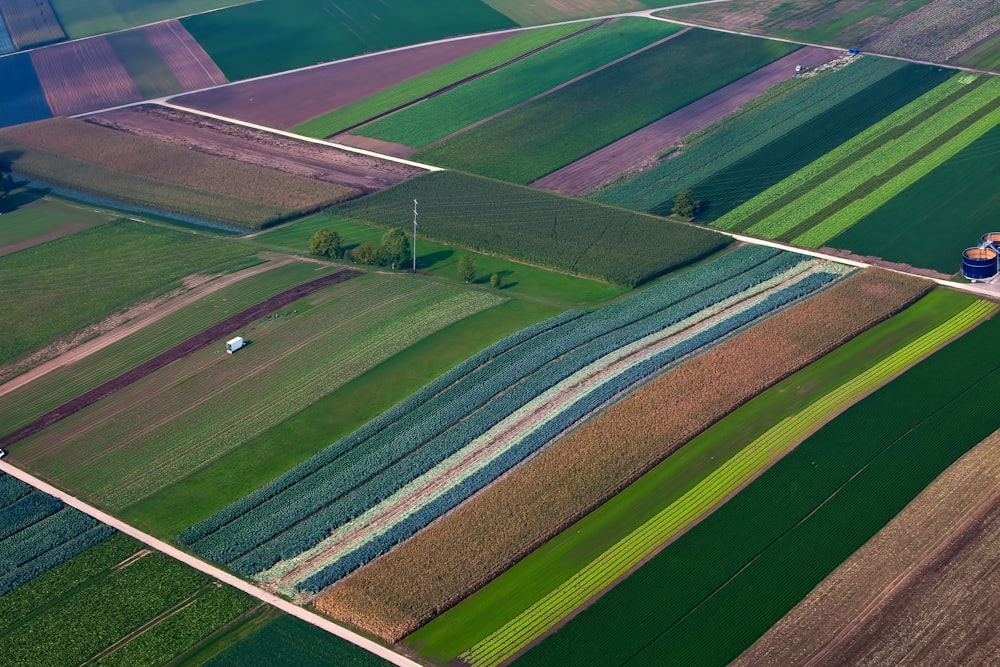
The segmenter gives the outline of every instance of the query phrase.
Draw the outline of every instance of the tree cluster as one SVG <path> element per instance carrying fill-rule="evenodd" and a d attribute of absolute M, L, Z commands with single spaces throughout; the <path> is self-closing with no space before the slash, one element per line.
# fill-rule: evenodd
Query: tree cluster
<path fill-rule="evenodd" d="M 692 219 L 699 211 L 701 205 L 700 201 L 694 198 L 692 190 L 686 189 L 678 193 L 674 200 L 674 205 L 672 211 L 673 215 L 689 219 Z"/>
<path fill-rule="evenodd" d="M 403 268 L 410 255 L 411 250 L 410 239 L 401 228 L 394 228 L 386 232 L 381 239 L 379 246 L 372 241 L 366 241 L 348 251 L 344 248 L 343 241 L 338 232 L 324 229 L 317 231 L 310 241 L 310 252 L 315 255 L 336 259 L 348 259 L 360 264 L 384 266 L 393 269 Z"/>

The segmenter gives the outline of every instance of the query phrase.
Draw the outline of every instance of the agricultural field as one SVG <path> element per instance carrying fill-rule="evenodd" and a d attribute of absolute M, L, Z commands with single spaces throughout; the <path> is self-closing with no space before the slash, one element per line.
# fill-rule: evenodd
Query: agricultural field
<path fill-rule="evenodd" d="M 83 4 L 75 0 L 49 0 L 69 38 L 76 39 L 143 25 L 226 7 L 239 3 L 233 0 L 91 0 Z"/>
<path fill-rule="evenodd" d="M 0 132 L 0 147 L 16 155 L 12 161 L 15 173 L 47 183 L 124 201 L 245 227 L 257 228 L 357 196 L 359 190 L 302 177 L 255 165 L 199 152 L 117 131 L 81 120 L 60 118 L 6 129 Z"/>
<path fill-rule="evenodd" d="M 690 0 L 587 0 L 583 2 L 566 3 L 555 0 L 543 0 L 539 2 L 522 0 L 483 0 L 490 6 L 523 26 L 548 23 L 571 19 L 599 16 L 645 9 L 652 9 L 686 3 Z"/>
<path fill-rule="evenodd" d="M 111 220 L 111 216 L 55 197 L 47 196 L 42 192 L 23 188 L 14 191 L 0 203 L 0 213 L 4 216 L 0 231 L 0 256 L 6 255 L 97 226 Z"/>
<path fill-rule="evenodd" d="M 177 93 L 183 90 L 177 78 L 142 30 L 130 30 L 107 35 L 107 40 L 115 54 L 136 86 L 142 98 L 159 97 Z"/>
<path fill-rule="evenodd" d="M 68 115 L 139 101 L 143 96 L 116 53 L 107 37 L 96 37 L 84 40 L 55 45 L 31 51 L 30 58 L 41 84 L 48 104 L 54 115 Z"/>
<path fill-rule="evenodd" d="M 779 313 L 657 377 L 559 441 L 532 460 L 388 554 L 329 589 L 317 601 L 318 608 L 388 640 L 398 640 L 499 575 L 525 555 L 627 486 L 698 433 L 767 387 L 918 298 L 929 288 L 923 281 L 867 270 Z M 454 615 L 446 615 L 406 641 L 431 659 L 444 660 L 455 656 L 489 633 L 476 634 Z M 533 602 L 500 583 L 479 599 L 496 605 L 498 617 L 510 608 L 493 594 L 502 589 L 514 604 Z M 596 548 L 600 554 L 603 538 L 614 542 L 617 529 L 601 521 L 607 536 L 587 545 L 576 544 L 585 565 L 587 553 Z M 402 586 L 400 577 L 411 571 L 426 572 L 427 576 Z M 483 610 L 473 599 L 458 616 L 476 617 L 475 609 Z M 719 367 L 729 368 L 726 384 L 717 382 Z M 517 517 L 517 521 L 497 521 L 497 515 Z M 786 352 L 779 357 L 769 352 L 776 348 Z M 557 540 L 553 551 L 565 555 Z M 521 582 L 530 597 L 531 585 Z"/>
<path fill-rule="evenodd" d="M 219 352 L 225 334 L 220 333 L 218 345 L 191 353 L 115 392 L 95 404 L 10 447 L 11 453 L 24 465 L 81 492 L 110 508 L 120 509 L 174 483 L 292 416 L 322 396 L 443 326 L 501 302 L 500 296 L 396 275 L 373 275 L 357 278 L 316 293 L 236 331 L 251 343 L 246 350 L 231 356 Z M 147 400 L 150 394 L 159 397 L 155 403 Z M 226 398 L 230 396 L 242 397 L 235 403 Z"/>
<path fill-rule="evenodd" d="M 868 35 L 927 4 L 931 0 L 904 0 L 888 3 L 855 3 L 838 0 L 807 0 L 791 3 L 780 0 L 732 0 L 724 3 L 667 9 L 655 15 L 670 19 L 677 19 L 703 25 L 776 36 L 802 41 L 838 45 L 846 48 L 855 46 Z"/>
<path fill-rule="evenodd" d="M 950 275 L 959 269 L 959 251 L 976 243 L 1000 212 L 1000 201 L 996 196 L 996 184 L 1000 178 L 1000 166 L 995 158 L 1000 144 L 1000 127 L 995 127 L 847 230 L 828 241 L 827 245 L 867 256 L 876 256 L 914 266 L 930 268 Z"/>
<path fill-rule="evenodd" d="M 29 53 L 0 56 L 0 102 L 0 127 L 50 118 L 52 115 Z M 0 153 L 5 161 L 9 159 L 4 151 Z"/>
<path fill-rule="evenodd" d="M 416 154 L 413 158 L 432 164 L 471 172 L 519 183 L 528 183 L 638 129 L 791 52 L 795 47 L 789 44 L 698 30 L 686 30 L 657 46 L 590 75 L 528 104 Z"/>
<path fill-rule="evenodd" d="M 185 277 L 251 254 L 253 250 L 231 243 L 132 221 L 118 220 L 0 258 L 0 308 L 6 313 L 3 338 L 0 342 L 0 363 L 7 365 L 31 351 L 70 335 L 137 302 L 162 294 Z"/>
<path fill-rule="evenodd" d="M 550 664 L 557 659 L 572 662 L 599 660 L 604 664 L 724 664 L 735 658 L 851 554 L 872 537 L 937 476 L 990 433 L 994 425 L 978 417 L 989 410 L 999 381 L 998 362 L 982 358 L 981 350 L 996 336 L 1000 320 L 987 320 L 830 421 L 726 503 L 556 632 L 520 658 L 519 665 Z M 747 615 L 746 606 L 752 598 L 756 613 Z M 669 597 L 656 592 L 670 590 Z"/>
<path fill-rule="evenodd" d="M 1000 80 L 959 73 L 770 188 L 716 220 L 713 224 L 724 229 L 784 240 L 809 247 L 818 247 L 852 226 L 947 161 L 1000 123 Z"/>
<path fill-rule="evenodd" d="M 462 254 L 473 254 L 476 278 L 471 283 L 478 285 L 488 285 L 492 273 L 497 273 L 501 280 L 500 288 L 505 296 L 521 296 L 567 307 L 576 307 L 600 304 L 624 293 L 626 288 L 604 282 L 545 269 L 489 254 L 479 253 L 468 253 L 449 245 L 418 238 L 417 244 L 417 270 L 437 278 L 460 280 L 459 263 Z M 287 224 L 254 237 L 253 242 L 265 248 L 301 255 L 308 251 L 310 238 L 321 228 L 339 232 L 345 249 L 350 250 L 366 241 L 378 244 L 387 229 L 319 214 L 309 218 Z"/>
<path fill-rule="evenodd" d="M 0 434 L 8 434 L 35 421 L 48 412 L 84 394 L 251 306 L 324 274 L 323 268 L 311 263 L 285 260 L 259 264 L 240 271 L 205 277 L 205 281 L 156 300 L 156 309 L 145 317 L 139 316 L 75 347 L 69 357 L 58 356 L 32 369 L 9 384 L 0 385 Z"/>
<path fill-rule="evenodd" d="M 579 421 L 679 359 L 704 348 L 840 278 L 842 268 L 767 249 L 746 247 L 662 284 L 588 314 L 571 311 L 518 333 L 473 356 L 389 411 L 286 474 L 179 536 L 194 551 L 285 593 L 319 591 L 416 532 L 524 460 Z"/>
<path fill-rule="evenodd" d="M 49 0 L 7 0 L 0 8 L 0 14 L 16 50 L 62 41 L 66 36 Z"/>
<path fill-rule="evenodd" d="M 4 55 L 15 52 L 15 48 L 10 34 L 1 16 L 0 19 L 0 55 Z"/>
<path fill-rule="evenodd" d="M 728 239 L 693 227 L 477 177 L 447 171 L 427 174 L 385 191 L 332 209 L 331 215 L 386 226 L 406 224 L 412 217 L 413 199 L 419 202 L 419 231 L 431 238 L 605 280 L 629 288 L 704 258 L 725 246 Z"/>
<path fill-rule="evenodd" d="M 955 60 L 958 64 L 985 69 L 997 73 L 1000 69 L 1000 35 L 997 34 L 984 40 L 958 56 Z"/>
<path fill-rule="evenodd" d="M 828 420 L 994 311 L 996 305 L 982 300 L 957 310 L 974 298 L 951 294 L 952 302 L 913 306 L 921 313 L 901 315 L 908 327 L 889 321 L 878 330 L 848 344 L 754 399 L 752 408 L 737 411 L 695 439 L 660 466 L 645 481 L 647 499 L 634 498 L 642 492 L 636 488 L 619 495 L 585 520 L 593 529 L 572 525 L 558 542 L 561 552 L 573 552 L 572 563 L 556 558 L 557 567 L 547 566 L 539 551 L 531 557 L 535 572 L 524 561 L 515 576 L 509 574 L 491 595 L 495 600 L 500 587 L 518 590 L 517 579 L 536 590 L 536 599 L 526 607 L 504 604 L 516 613 L 501 616 L 497 607 L 479 598 L 472 606 L 482 615 L 485 602 L 490 620 L 499 619 L 504 623 L 462 653 L 463 660 L 477 667 L 500 664 L 544 634 L 686 530 Z M 606 525 L 627 516 L 623 523 L 633 530 L 599 553 L 592 547 L 607 537 Z M 766 412 L 772 425 L 764 431 L 734 428 L 734 422 L 759 423 L 763 420 L 759 410 L 769 402 L 785 404 Z M 637 522 L 635 503 L 641 507 L 652 502 L 654 493 L 660 511 Z M 582 550 L 590 547 L 593 560 L 581 566 Z M 709 471 L 705 457 L 723 462 Z M 845 366 L 858 372 L 844 381 Z M 795 405 L 789 405 L 788 393 L 798 394 Z M 850 354 L 860 350 L 864 363 L 860 363 Z M 539 578 L 551 582 L 543 589 L 537 584 Z M 547 544 L 541 551 L 551 554 L 552 548 Z M 465 618 L 466 624 L 482 626 L 478 623 Z"/>
<path fill-rule="evenodd" d="M 1000 29 L 996 21 L 996 4 L 988 0 L 935 0 L 928 4 L 866 37 L 860 45 L 867 51 L 908 57 L 929 62 L 942 63 L 954 61 L 961 55 L 980 44 L 991 39 Z"/>
<path fill-rule="evenodd" d="M 238 80 L 368 53 L 460 35 L 474 34 L 518 27 L 515 23 L 478 0 L 442 0 L 431 13 L 420 0 L 390 0 L 375 7 L 363 0 L 346 0 L 329 6 L 312 0 L 262 0 L 219 11 L 185 18 L 180 21 L 208 53 L 230 80 Z"/>
<path fill-rule="evenodd" d="M 418 148 L 423 147 L 496 115 L 566 83 L 627 57 L 680 31 L 681 27 L 672 24 L 633 18 L 626 18 L 601 25 L 488 75 L 459 86 L 445 93 L 423 101 L 356 129 L 351 133 Z"/>
<path fill-rule="evenodd" d="M 146 26 L 139 31 L 129 31 L 130 34 L 137 32 L 143 35 L 153 47 L 177 81 L 181 90 L 188 91 L 226 83 L 227 79 L 208 55 L 178 21 L 174 20 Z"/>
<path fill-rule="evenodd" d="M 453 62 L 512 40 L 521 40 L 520 33 L 503 32 L 476 36 L 459 40 L 419 46 L 316 66 L 172 98 L 172 103 L 277 129 L 289 129 L 340 108 L 348 106 Z"/>
<path fill-rule="evenodd" d="M 359 124 L 445 90 L 473 77 L 477 77 L 497 68 L 502 68 L 537 51 L 541 51 L 579 32 L 592 29 L 593 23 L 552 26 L 505 35 L 503 40 L 419 74 L 312 118 L 292 128 L 297 133 L 318 138 L 326 137 L 345 131 Z M 429 47 L 405 51 L 406 62 L 415 61 L 414 55 Z M 391 54 L 365 59 L 376 63 L 385 59 Z M 475 41 L 470 39 L 448 44 L 464 44 Z"/>
<path fill-rule="evenodd" d="M 901 664 L 988 663 L 997 650 L 996 591 L 997 522 L 998 477 L 995 462 L 1000 454 L 1000 437 L 994 433 L 947 469 L 886 526 L 838 568 L 733 664 L 741 666 L 759 664 L 786 664 L 814 659 L 816 664 Z"/>

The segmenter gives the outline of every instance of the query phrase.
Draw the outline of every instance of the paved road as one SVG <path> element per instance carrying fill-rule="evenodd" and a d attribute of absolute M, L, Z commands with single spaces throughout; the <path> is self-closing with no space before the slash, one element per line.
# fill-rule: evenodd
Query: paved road
<path fill-rule="evenodd" d="M 65 503 L 169 556 L 223 583 L 234 587 L 261 601 L 343 639 L 400 667 L 424 667 L 420 663 L 397 653 L 323 617 L 260 589 L 255 586 L 131 526 L 26 472 L 5 461 L 0 461 L 0 470 L 17 478 L 46 493 L 58 498 Z"/>

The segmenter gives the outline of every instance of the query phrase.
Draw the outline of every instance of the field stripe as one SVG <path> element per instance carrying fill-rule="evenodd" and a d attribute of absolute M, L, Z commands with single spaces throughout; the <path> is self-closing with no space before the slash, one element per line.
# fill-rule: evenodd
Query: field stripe
<path fill-rule="evenodd" d="M 993 312 L 995 304 L 980 300 L 819 399 L 798 414 L 787 418 L 763 434 L 709 475 L 687 493 L 578 572 L 557 588 L 492 634 L 460 656 L 473 667 L 494 667 L 504 662 L 647 557 L 666 541 L 674 537 L 744 484 L 820 426 L 855 401 Z"/>

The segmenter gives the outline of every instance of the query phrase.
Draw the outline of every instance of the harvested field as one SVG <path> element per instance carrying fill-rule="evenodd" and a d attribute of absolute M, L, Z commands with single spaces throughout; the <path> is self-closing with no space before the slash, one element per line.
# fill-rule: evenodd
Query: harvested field
<path fill-rule="evenodd" d="M 285 173 L 268 168 L 228 159 L 133 135 L 77 119 L 59 118 L 48 121 L 9 128 L 0 133 L 0 147 L 23 148 L 24 153 L 14 161 L 14 171 L 43 181 L 131 201 L 141 198 L 162 200 L 161 207 L 210 219 L 220 219 L 244 226 L 258 226 L 292 212 L 311 212 L 358 195 L 359 190 Z M 219 201 L 209 198 L 207 210 L 193 197 L 173 201 L 171 196 L 158 194 L 163 183 L 206 194 L 221 195 Z M 215 217 L 222 198 L 246 202 L 247 213 Z M 66 168 L 74 160 L 108 170 L 109 175 L 104 179 L 97 171 L 82 173 Z M 135 185 L 124 187 L 129 178 Z"/>
<path fill-rule="evenodd" d="M 827 62 L 838 55 L 833 51 L 812 47 L 805 47 L 786 56 L 630 134 L 623 138 L 531 183 L 532 186 L 571 195 L 581 195 L 611 180 L 617 175 L 656 161 L 661 152 L 674 146 L 687 135 L 700 130 L 730 114 L 751 99 L 761 94 L 771 87 L 794 76 L 796 64 L 811 68 Z"/>
<path fill-rule="evenodd" d="M 52 46 L 32 51 L 30 55 L 50 108 L 55 115 L 69 115 L 134 102 L 142 99 L 142 95 L 106 38 L 96 37 L 69 43 Z"/>
<path fill-rule="evenodd" d="M 186 357 L 222 339 L 241 328 L 294 302 L 329 286 L 334 285 L 359 275 L 356 271 L 342 270 L 318 278 L 283 292 L 233 315 L 162 353 L 41 416 L 38 420 L 0 439 L 0 446 L 8 446 L 32 435 L 62 420 L 179 359 Z"/>
<path fill-rule="evenodd" d="M 997 14 L 997 4 L 995 0 L 936 0 L 868 36 L 860 45 L 866 51 L 901 56 L 925 61 L 942 63 L 950 61 L 981 42 L 989 39 L 1000 30 Z"/>
<path fill-rule="evenodd" d="M 64 40 L 66 36 L 55 14 L 49 0 L 6 0 L 0 7 L 0 13 L 14 44 L 17 50 Z"/>
<path fill-rule="evenodd" d="M 360 100 L 399 83 L 510 38 L 511 34 L 492 34 L 438 44 L 429 45 L 310 68 L 174 98 L 172 102 L 220 115 L 279 129 L 288 129 L 338 108 Z"/>
<path fill-rule="evenodd" d="M 188 32 L 179 21 L 173 20 L 142 27 L 141 31 L 160 55 L 185 91 L 195 90 L 225 83 L 228 80 L 207 54 Z"/>
<path fill-rule="evenodd" d="M 739 667 L 763 664 L 866 665 L 994 664 L 1000 654 L 1000 615 L 997 608 L 1000 564 L 1000 435 L 996 432 L 948 468 L 884 528 L 824 580 L 811 593 L 732 664 Z"/>
<path fill-rule="evenodd" d="M 423 169 L 293 139 L 167 107 L 142 105 L 108 112 L 88 117 L 88 121 L 141 137 L 298 176 L 332 183 L 367 193 L 389 187 L 418 174 L 425 173 Z"/>
<path fill-rule="evenodd" d="M 909 303 L 929 289 L 925 282 L 877 271 L 867 271 L 782 312 L 660 376 L 560 440 L 528 464 L 508 475 L 389 553 L 330 588 L 317 601 L 318 609 L 393 642 L 398 640 L 497 576 L 527 553 L 618 492 L 702 430 L 756 394 Z M 416 570 L 425 574 L 418 579 L 410 577 L 404 586 L 401 577 Z M 717 370 L 727 368 L 724 378 Z"/>

